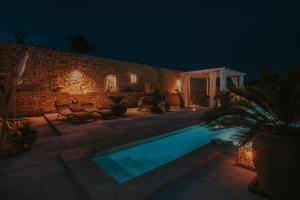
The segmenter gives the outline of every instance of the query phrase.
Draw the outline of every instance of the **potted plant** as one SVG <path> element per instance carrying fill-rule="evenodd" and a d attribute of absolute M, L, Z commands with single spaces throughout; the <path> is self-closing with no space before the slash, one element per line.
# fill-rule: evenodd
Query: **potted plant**
<path fill-rule="evenodd" d="M 29 57 L 29 52 L 26 50 L 21 52 L 16 62 L 16 67 L 12 67 L 10 66 L 4 81 L 0 86 L 0 114 L 2 119 L 2 123 L 0 123 L 0 157 L 10 156 L 15 154 L 17 148 L 14 141 L 15 138 L 18 138 L 19 133 L 15 131 L 12 132 L 9 126 L 8 119 L 12 117 L 14 113 L 13 104 L 18 87 L 22 84 L 22 77 L 26 68 L 27 61 Z"/>
<path fill-rule="evenodd" d="M 152 104 L 154 97 L 155 88 L 149 83 L 147 83 L 144 85 L 144 89 L 141 97 L 140 98 L 142 99 L 142 103 L 143 105 L 147 105 L 150 106 Z"/>
<path fill-rule="evenodd" d="M 121 116 L 124 115 L 125 112 L 126 114 L 127 108 L 126 104 L 121 101 L 125 98 L 122 96 L 109 96 L 109 100 L 110 99 L 112 103 L 111 108 L 110 108 L 113 113 L 117 116 Z"/>
<path fill-rule="evenodd" d="M 170 106 L 170 104 L 167 100 L 165 103 L 165 109 L 166 111 L 170 111 L 171 104 Z"/>
<path fill-rule="evenodd" d="M 164 113 L 163 109 L 160 107 L 161 99 L 162 99 L 160 93 L 158 89 L 154 89 L 153 93 L 152 94 L 152 101 L 150 103 L 150 110 L 151 112 L 156 114 L 160 114 Z"/>
<path fill-rule="evenodd" d="M 145 107 L 153 113 L 163 113 L 163 110 L 159 107 L 160 99 L 161 101 L 161 96 L 158 90 L 151 85 L 150 83 L 146 83 L 144 87 L 144 90 L 140 98 L 139 99 L 139 108 Z"/>
<path fill-rule="evenodd" d="M 177 89 L 176 90 L 176 91 L 179 101 L 180 108 L 184 108 L 185 106 L 185 104 L 183 96 L 181 92 Z"/>
<path fill-rule="evenodd" d="M 241 127 L 245 129 L 238 129 L 234 137 L 242 142 L 252 141 L 253 155 L 253 159 L 257 174 L 258 185 L 260 190 L 272 199 L 300 199 L 300 192 L 298 191 L 299 183 L 300 155 L 299 157 L 300 147 L 300 66 L 291 70 L 288 74 L 279 76 L 271 73 L 267 68 L 262 68 L 260 72 L 260 79 L 256 84 L 247 86 L 244 89 L 232 88 L 228 94 L 222 94 L 222 98 L 221 107 L 216 107 L 206 114 L 202 120 L 209 127 Z"/>
<path fill-rule="evenodd" d="M 20 142 L 19 146 L 22 150 L 27 151 L 29 151 L 31 149 L 32 143 L 33 143 L 35 139 L 37 134 L 37 130 L 32 129 L 32 128 L 31 124 L 29 120 L 25 120 L 23 124 L 18 128 L 18 131 L 21 132 L 22 136 L 22 140 Z"/>

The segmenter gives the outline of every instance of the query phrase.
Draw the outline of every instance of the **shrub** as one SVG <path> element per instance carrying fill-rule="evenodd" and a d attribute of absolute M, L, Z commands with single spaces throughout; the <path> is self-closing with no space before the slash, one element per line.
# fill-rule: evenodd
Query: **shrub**
<path fill-rule="evenodd" d="M 165 104 L 165 109 L 166 111 L 170 111 L 170 103 L 166 101 Z"/>
<path fill-rule="evenodd" d="M 180 108 L 184 108 L 185 106 L 184 98 L 183 97 L 182 93 L 178 90 L 176 88 L 177 95 L 179 99 L 179 102 Z"/>
<path fill-rule="evenodd" d="M 112 102 L 111 108 L 110 108 L 113 113 L 117 116 L 125 115 L 123 114 L 126 113 L 127 109 L 127 108 L 126 104 L 121 101 L 125 98 L 122 96 L 109 96 L 109 98 Z"/>

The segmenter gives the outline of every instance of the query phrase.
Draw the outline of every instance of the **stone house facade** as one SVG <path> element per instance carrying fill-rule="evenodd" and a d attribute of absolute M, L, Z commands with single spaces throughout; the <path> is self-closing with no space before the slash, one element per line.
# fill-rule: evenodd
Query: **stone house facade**
<path fill-rule="evenodd" d="M 41 113 L 48 113 L 55 112 L 55 100 L 64 103 L 69 103 L 72 99 L 76 99 L 82 102 L 91 102 L 100 108 L 105 108 L 109 107 L 110 103 L 107 96 L 116 95 L 123 95 L 129 107 L 137 106 L 137 102 L 145 83 L 149 83 L 156 87 L 171 105 L 178 105 L 178 99 L 175 91 L 180 87 L 180 82 L 181 76 L 179 71 L 146 65 L 103 58 L 76 54 L 43 48 L 5 43 L 0 43 L 0 74 L 4 74 L 8 72 L 10 67 L 16 66 L 17 57 L 20 52 L 26 48 L 30 50 L 30 55 L 24 75 L 22 84 L 16 96 L 15 103 L 15 109 L 17 113 L 27 113 L 31 115 L 35 115 Z"/>

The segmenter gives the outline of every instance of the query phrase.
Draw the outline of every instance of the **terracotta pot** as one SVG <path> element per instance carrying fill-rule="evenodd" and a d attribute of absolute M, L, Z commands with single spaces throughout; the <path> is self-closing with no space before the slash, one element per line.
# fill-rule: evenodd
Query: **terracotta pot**
<path fill-rule="evenodd" d="M 300 139 L 300 135 L 296 136 L 286 136 L 272 135 L 262 130 L 256 136 L 253 140 L 253 159 L 255 167 L 257 171 L 257 177 L 259 182 L 259 186 L 262 191 L 268 196 L 272 199 L 300 199 Z"/>
<path fill-rule="evenodd" d="M 111 110 L 115 115 L 120 116 L 125 114 L 127 110 L 127 107 L 125 105 L 119 104 L 120 105 L 115 105 L 111 106 Z"/>

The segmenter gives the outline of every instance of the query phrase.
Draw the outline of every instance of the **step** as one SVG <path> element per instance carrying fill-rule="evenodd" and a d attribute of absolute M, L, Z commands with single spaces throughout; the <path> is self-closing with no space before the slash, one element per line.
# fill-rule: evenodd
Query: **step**
<path fill-rule="evenodd" d="M 123 167 L 117 162 L 107 157 L 104 158 L 98 159 L 97 158 L 96 162 L 100 167 L 102 169 L 108 174 L 116 180 L 117 182 L 122 183 L 134 177 L 134 174 L 131 173 Z"/>
<path fill-rule="evenodd" d="M 141 162 L 141 161 L 135 159 L 131 157 L 125 157 L 117 161 L 120 165 L 131 173 L 135 175 L 140 175 L 140 174 L 145 172 L 149 170 L 149 167 Z"/>

